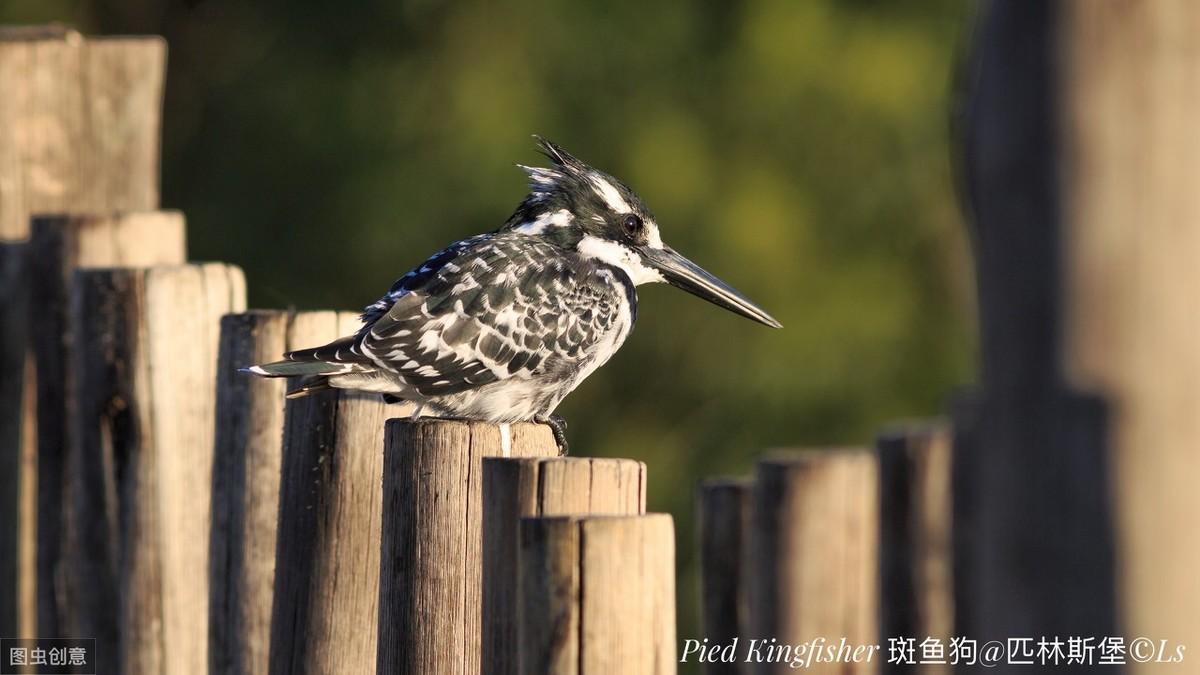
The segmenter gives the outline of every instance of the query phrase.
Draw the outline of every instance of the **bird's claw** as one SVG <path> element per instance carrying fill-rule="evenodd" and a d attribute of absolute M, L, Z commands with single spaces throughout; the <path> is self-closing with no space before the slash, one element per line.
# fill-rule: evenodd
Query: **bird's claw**
<path fill-rule="evenodd" d="M 550 427 L 559 450 L 559 457 L 566 456 L 569 454 L 569 445 L 566 437 L 567 423 L 560 415 L 550 415 L 537 421 L 545 424 Z"/>

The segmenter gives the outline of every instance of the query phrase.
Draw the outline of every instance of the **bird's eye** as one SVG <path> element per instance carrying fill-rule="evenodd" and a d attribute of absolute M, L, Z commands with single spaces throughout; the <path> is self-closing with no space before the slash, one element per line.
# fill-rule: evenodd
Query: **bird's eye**
<path fill-rule="evenodd" d="M 642 220 L 639 216 L 631 214 L 625 217 L 622 224 L 626 234 L 631 235 L 635 234 L 642 228 Z"/>

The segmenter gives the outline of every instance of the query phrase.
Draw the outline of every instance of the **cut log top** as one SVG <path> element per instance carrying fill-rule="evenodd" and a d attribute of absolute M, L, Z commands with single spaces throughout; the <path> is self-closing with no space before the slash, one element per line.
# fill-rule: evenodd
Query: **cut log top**
<path fill-rule="evenodd" d="M 854 446 L 836 446 L 832 447 L 798 448 L 779 448 L 767 451 L 757 463 L 758 467 L 775 466 L 800 467 L 833 460 L 839 458 L 870 456 L 872 452 L 869 448 Z"/>
<path fill-rule="evenodd" d="M 484 459 L 484 501 L 490 505 L 488 494 L 490 485 L 495 485 L 498 491 L 517 493 L 530 504 L 519 515 L 616 514 L 632 514 L 645 512 L 646 467 L 643 462 L 630 459 L 567 457 L 509 458 L 490 457 Z"/>
<path fill-rule="evenodd" d="M 390 419 L 387 424 L 387 447 L 419 447 L 424 450 L 435 451 L 460 451 L 467 448 L 475 449 L 477 456 L 516 457 L 544 456 L 544 445 L 547 438 L 553 439 L 550 427 L 542 424 L 527 422 L 500 425 L 477 421 L 430 418 L 405 419 Z"/>
<path fill-rule="evenodd" d="M 37 213 L 137 211 L 157 208 L 159 200 L 159 156 L 163 83 L 167 50 L 165 40 L 157 36 L 91 38 L 62 27 L 24 27 L 0 35 L 0 129 L 10 132 L 0 147 L 0 239 L 21 239 L 28 236 L 30 215 Z"/>
<path fill-rule="evenodd" d="M 59 23 L 40 25 L 16 25 L 0 27 L 0 42 L 51 41 L 80 41 L 84 38 L 75 28 Z"/>

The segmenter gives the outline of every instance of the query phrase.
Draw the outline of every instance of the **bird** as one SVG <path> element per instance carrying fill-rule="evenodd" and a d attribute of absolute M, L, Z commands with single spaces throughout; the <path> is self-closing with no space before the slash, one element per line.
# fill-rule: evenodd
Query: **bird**
<path fill-rule="evenodd" d="M 287 352 L 280 361 L 246 367 L 241 370 L 263 377 L 300 377 L 299 384 L 286 395 L 292 399 L 330 388 L 380 393 L 388 403 L 409 402 L 415 406 L 414 415 L 501 423 L 532 421 L 549 425 L 562 455 L 567 453 L 566 422 L 554 412 L 563 399 L 613 356 L 630 335 L 638 315 L 637 285 L 665 282 L 761 324 L 780 329 L 782 324 L 738 291 L 665 244 L 653 214 L 627 184 L 588 165 L 547 139 L 533 136 L 550 167 L 517 166 L 527 172 L 529 192 L 499 229 L 454 242 L 399 278 L 381 298 L 364 309 L 359 331 L 321 346 Z"/>

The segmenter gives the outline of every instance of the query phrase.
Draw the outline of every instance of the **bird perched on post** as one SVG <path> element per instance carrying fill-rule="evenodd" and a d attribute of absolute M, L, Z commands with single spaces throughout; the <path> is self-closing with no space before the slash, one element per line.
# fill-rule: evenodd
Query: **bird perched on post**
<path fill-rule="evenodd" d="M 288 352 L 282 361 L 245 368 L 248 372 L 267 377 L 304 376 L 288 397 L 302 396 L 325 388 L 340 388 L 382 393 L 389 402 L 408 401 L 432 415 L 494 422 L 538 421 L 550 424 L 562 452 L 566 450 L 565 423 L 552 413 L 562 400 L 618 350 L 632 330 L 637 314 L 636 285 L 665 282 L 770 327 L 782 325 L 740 293 L 664 244 L 654 217 L 639 198 L 622 182 L 581 162 L 551 141 L 538 138 L 540 148 L 553 164 L 552 168 L 525 167 L 531 190 L 503 227 L 454 243 L 396 281 L 386 295 L 366 308 L 359 332 L 318 347 Z"/>

